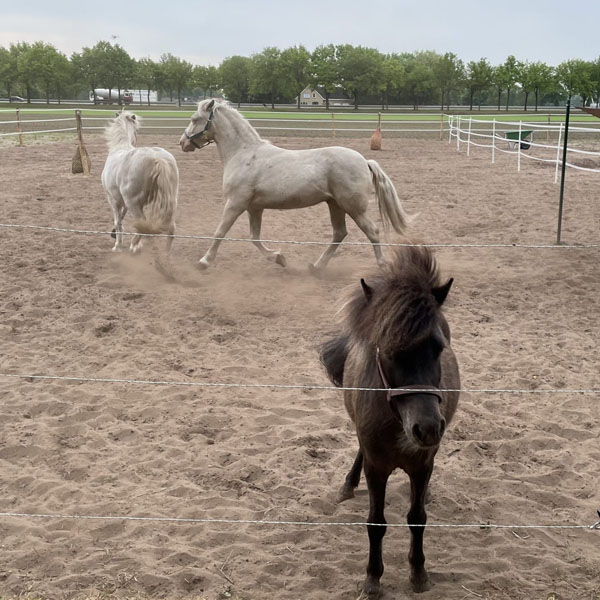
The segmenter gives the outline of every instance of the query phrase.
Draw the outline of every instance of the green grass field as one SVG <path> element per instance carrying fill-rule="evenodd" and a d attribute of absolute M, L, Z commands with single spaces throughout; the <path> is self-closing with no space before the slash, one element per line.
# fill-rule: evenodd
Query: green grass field
<path fill-rule="evenodd" d="M 516 113 L 483 113 L 479 111 L 468 113 L 461 112 L 461 116 L 484 120 L 540 122 L 559 122 L 564 121 L 564 115 L 539 112 Z M 331 113 L 327 112 L 252 110 L 243 110 L 239 111 L 247 118 L 253 120 L 266 119 L 313 120 L 324 121 L 331 120 Z M 74 107 L 64 108 L 27 108 L 16 107 L 7 109 L 3 104 L 0 108 L 0 120 L 14 120 L 16 108 L 20 109 L 21 118 L 24 120 L 73 116 Z M 169 118 L 188 118 L 194 111 L 194 107 L 184 107 L 166 110 L 160 109 L 153 109 L 134 106 L 128 108 L 142 117 Z M 411 111 L 404 113 L 382 113 L 382 122 L 400 122 L 423 121 L 440 123 L 440 113 L 417 112 Z M 377 120 L 377 112 L 349 112 L 346 110 L 334 113 L 336 121 L 359 121 L 373 122 Z M 82 117 L 93 117 L 110 116 L 119 110 L 115 108 L 82 108 Z M 598 119 L 592 116 L 574 111 L 571 115 L 571 121 L 579 123 L 600 123 Z"/>

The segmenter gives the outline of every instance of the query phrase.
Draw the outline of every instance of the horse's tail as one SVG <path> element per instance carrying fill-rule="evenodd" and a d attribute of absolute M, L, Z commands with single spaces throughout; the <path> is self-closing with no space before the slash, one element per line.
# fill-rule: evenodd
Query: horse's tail
<path fill-rule="evenodd" d="M 327 341 L 321 346 L 319 355 L 321 362 L 325 368 L 327 376 L 334 385 L 338 387 L 343 387 L 343 376 L 345 363 L 348 353 L 349 335 L 341 335 Z"/>
<path fill-rule="evenodd" d="M 390 179 L 376 161 L 372 160 L 367 160 L 368 166 L 371 171 L 380 213 L 385 228 L 389 223 L 397 233 L 403 233 L 404 230 L 414 217 L 408 215 L 402 207 L 394 185 Z"/>
<path fill-rule="evenodd" d="M 143 209 L 144 217 L 134 222 L 134 227 L 138 233 L 151 234 L 170 233 L 174 232 L 174 220 L 177 203 L 178 187 L 178 173 L 177 166 L 171 161 L 164 158 L 155 158 L 150 178 L 150 187 L 147 199 Z"/>

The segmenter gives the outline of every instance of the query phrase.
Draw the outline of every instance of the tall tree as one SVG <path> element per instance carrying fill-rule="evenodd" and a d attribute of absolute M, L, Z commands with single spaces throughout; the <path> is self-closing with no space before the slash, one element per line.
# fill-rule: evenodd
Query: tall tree
<path fill-rule="evenodd" d="M 513 55 L 509 55 L 506 60 L 500 68 L 500 80 L 504 85 L 507 91 L 506 102 L 506 110 L 509 111 L 510 95 L 514 85 L 517 80 L 519 72 L 521 68 L 521 64 Z"/>
<path fill-rule="evenodd" d="M 415 110 L 430 97 L 435 88 L 435 80 L 433 70 L 433 64 L 437 56 L 436 52 L 424 51 L 413 54 L 409 53 L 404 53 L 400 55 L 405 67 L 405 90 L 412 101 Z"/>
<path fill-rule="evenodd" d="M 347 93 L 353 97 L 355 110 L 358 110 L 358 101 L 359 95 L 368 93 L 377 94 L 381 92 L 385 86 L 383 63 L 383 55 L 375 49 L 359 46 L 343 45 L 338 48 L 340 83 Z"/>
<path fill-rule="evenodd" d="M 594 89 L 594 84 L 592 78 L 592 63 L 579 59 L 572 59 L 559 64 L 556 69 L 556 73 L 559 84 L 569 96 L 577 94 L 581 97 L 584 106 L 593 95 Z"/>
<path fill-rule="evenodd" d="M 65 63 L 61 60 L 61 56 L 66 62 L 66 57 L 58 52 L 55 47 L 42 41 L 38 41 L 30 45 L 22 54 L 20 59 L 21 63 L 21 70 L 24 78 L 31 84 L 39 85 L 44 89 L 46 98 L 46 103 L 49 104 L 51 91 L 57 91 L 61 70 L 65 71 Z"/>
<path fill-rule="evenodd" d="M 12 93 L 13 85 L 18 81 L 18 74 L 17 57 L 15 53 L 3 47 L 0 47 L 0 80 L 5 86 L 7 91 L 7 95 L 9 99 L 9 103 L 12 102 L 11 98 L 13 94 Z"/>
<path fill-rule="evenodd" d="M 465 82 L 468 88 L 469 94 L 470 111 L 473 109 L 474 96 L 477 91 L 481 95 L 482 91 L 487 89 L 492 84 L 494 71 L 487 59 L 481 58 L 478 62 L 470 61 L 467 65 L 465 78 Z M 481 109 L 481 96 L 478 103 Z"/>
<path fill-rule="evenodd" d="M 165 78 L 171 89 L 177 90 L 178 105 L 181 106 L 181 93 L 184 88 L 189 85 L 192 79 L 193 67 L 190 63 L 168 53 L 162 55 L 160 61 L 161 67 Z"/>
<path fill-rule="evenodd" d="M 533 93 L 534 91 L 535 101 L 535 111 L 538 110 L 540 95 L 551 88 L 555 82 L 554 69 L 542 62 L 528 63 L 528 76 Z"/>
<path fill-rule="evenodd" d="M 288 75 L 285 71 L 281 58 L 281 51 L 274 47 L 267 47 L 260 53 L 252 55 L 252 65 L 250 83 L 250 94 L 266 95 L 270 98 L 272 110 L 274 108 L 275 98 L 284 93 L 290 88 Z"/>
<path fill-rule="evenodd" d="M 300 109 L 301 93 L 304 88 L 310 83 L 311 76 L 311 55 L 303 45 L 290 47 L 284 50 L 281 54 L 282 67 L 288 74 L 288 80 L 291 87 L 289 92 L 297 95 L 297 108 Z"/>
<path fill-rule="evenodd" d="M 399 90 L 404 82 L 405 70 L 404 65 L 400 56 L 396 53 L 385 55 L 383 62 L 383 70 L 384 86 L 382 96 L 382 109 L 389 106 L 389 95 Z"/>
<path fill-rule="evenodd" d="M 329 104 L 330 96 L 339 86 L 339 68 L 336 45 L 331 44 L 317 46 L 313 52 L 311 57 L 312 71 L 311 81 L 313 85 L 321 87 L 325 93 L 326 110 L 329 110 Z"/>
<path fill-rule="evenodd" d="M 241 56 L 232 56 L 224 60 L 219 67 L 220 74 L 220 78 L 225 95 L 234 102 L 237 102 L 239 108 L 242 101 L 247 101 L 249 92 L 250 82 L 251 61 L 249 58 Z"/>
<path fill-rule="evenodd" d="M 450 98 L 450 94 L 458 89 L 464 78 L 465 74 L 463 61 L 458 58 L 454 53 L 448 52 L 441 56 L 439 56 L 432 66 L 434 75 L 438 88 L 441 93 L 441 110 L 444 110 L 444 100 L 449 111 Z"/>

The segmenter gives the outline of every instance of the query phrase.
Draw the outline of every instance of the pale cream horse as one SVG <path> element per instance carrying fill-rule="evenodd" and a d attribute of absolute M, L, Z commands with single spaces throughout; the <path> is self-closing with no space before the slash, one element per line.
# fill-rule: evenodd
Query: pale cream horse
<path fill-rule="evenodd" d="M 180 140 L 183 152 L 193 151 L 215 141 L 224 167 L 223 186 L 226 202 L 223 214 L 210 247 L 198 265 L 204 269 L 214 262 L 220 242 L 236 220 L 244 211 L 248 211 L 251 236 L 259 250 L 269 259 L 286 266 L 282 253 L 267 248 L 260 240 L 261 221 L 264 209 L 291 209 L 308 207 L 323 202 L 328 204 L 333 231 L 332 241 L 311 268 L 317 270 L 324 268 L 347 234 L 345 216 L 349 215 L 372 243 L 377 261 L 380 265 L 383 261 L 378 228 L 367 214 L 369 200 L 374 190 L 384 224 L 390 223 L 395 231 L 402 233 L 409 219 L 402 207 L 393 184 L 375 160 L 366 159 L 356 151 L 343 147 L 328 147 L 320 149 L 290 150 L 280 148 L 261 138 L 259 134 L 239 112 L 228 105 L 211 99 L 200 102 Z"/>
<path fill-rule="evenodd" d="M 173 236 L 175 229 L 175 212 L 177 204 L 179 175 L 176 161 L 172 154 L 160 147 L 137 147 L 137 131 L 140 126 L 140 120 L 133 112 L 123 111 L 117 114 L 105 129 L 105 137 L 108 144 L 109 152 L 101 177 L 103 187 L 106 193 L 113 212 L 115 228 L 113 234 L 116 239 L 113 251 L 119 251 L 122 245 L 123 231 L 123 219 L 128 210 L 135 217 L 134 228 L 139 233 L 166 233 Z M 135 235 L 129 249 L 135 253 L 141 249 L 141 236 Z M 170 249 L 173 238 L 167 237 L 167 250 Z"/>

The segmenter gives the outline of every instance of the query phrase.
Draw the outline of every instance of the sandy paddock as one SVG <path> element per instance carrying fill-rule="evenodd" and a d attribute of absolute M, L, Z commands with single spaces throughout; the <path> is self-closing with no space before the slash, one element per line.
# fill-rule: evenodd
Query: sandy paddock
<path fill-rule="evenodd" d="M 338 506 L 332 501 L 353 459 L 357 444 L 339 392 L 314 390 L 224 389 L 0 379 L 0 512 L 310 521 L 364 521 L 369 505 L 363 482 L 355 499 Z M 0 301 L 1 372 L 156 380 L 327 385 L 315 350 L 333 328 L 340 293 L 375 266 L 371 248 L 342 247 L 323 280 L 309 276 L 305 267 L 321 252 L 319 247 L 280 245 L 291 265 L 286 269 L 265 261 L 249 243 L 223 243 L 216 267 L 202 273 L 193 268 L 208 242 L 175 240 L 176 283 L 168 284 L 151 264 L 149 251 L 139 257 L 112 254 L 110 237 L 0 229 L 2 282 Z M 429 522 L 452 524 L 490 523 L 516 525 L 511 529 L 427 529 L 424 546 L 434 587 L 420 599 L 546 599 L 555 591 L 561 599 L 590 600 L 600 597 L 600 531 L 516 528 L 521 524 L 593 524 L 600 501 L 599 397 L 591 394 L 464 393 L 454 423 L 440 449 L 433 478 Z M 115 597 L 282 599 L 354 599 L 366 565 L 367 537 L 364 527 L 205 524 L 0 517 L 0 595 L 50 598 Z M 598 388 L 599 249 L 460 248 L 436 251 L 444 271 L 457 279 L 446 308 L 465 388 Z M 407 211 L 420 214 L 410 233 L 414 239 L 442 243 L 553 243 L 558 193 L 551 168 L 529 163 L 517 174 L 513 159 L 501 155 L 494 166 L 484 150 L 467 157 L 443 141 L 384 140 L 384 151 L 373 153 L 365 140 L 337 140 L 379 161 L 394 181 Z M 99 183 L 106 150 L 97 137 L 88 143 L 94 171 L 90 178 L 70 174 L 73 142 L 0 149 L 1 221 L 94 230 L 111 229 L 111 215 Z M 215 146 L 185 156 L 177 147 L 177 136 L 145 135 L 141 143 L 164 146 L 175 154 L 181 171 L 179 233 L 212 235 L 222 210 L 221 167 Z M 600 183 L 598 175 L 568 172 L 564 240 L 573 244 L 599 243 Z M 300 211 L 264 213 L 264 238 L 327 241 L 331 233 L 325 205 Z M 407 566 L 408 530 L 389 529 L 384 542 L 383 598 L 411 598 Z M 387 516 L 389 523 L 406 522 L 408 479 L 399 472 L 389 480 Z M 289 149 L 330 145 L 332 139 L 273 139 Z M 248 223 L 242 218 L 230 233 L 245 238 Z M 365 241 L 361 233 L 351 225 L 349 240 Z"/>

